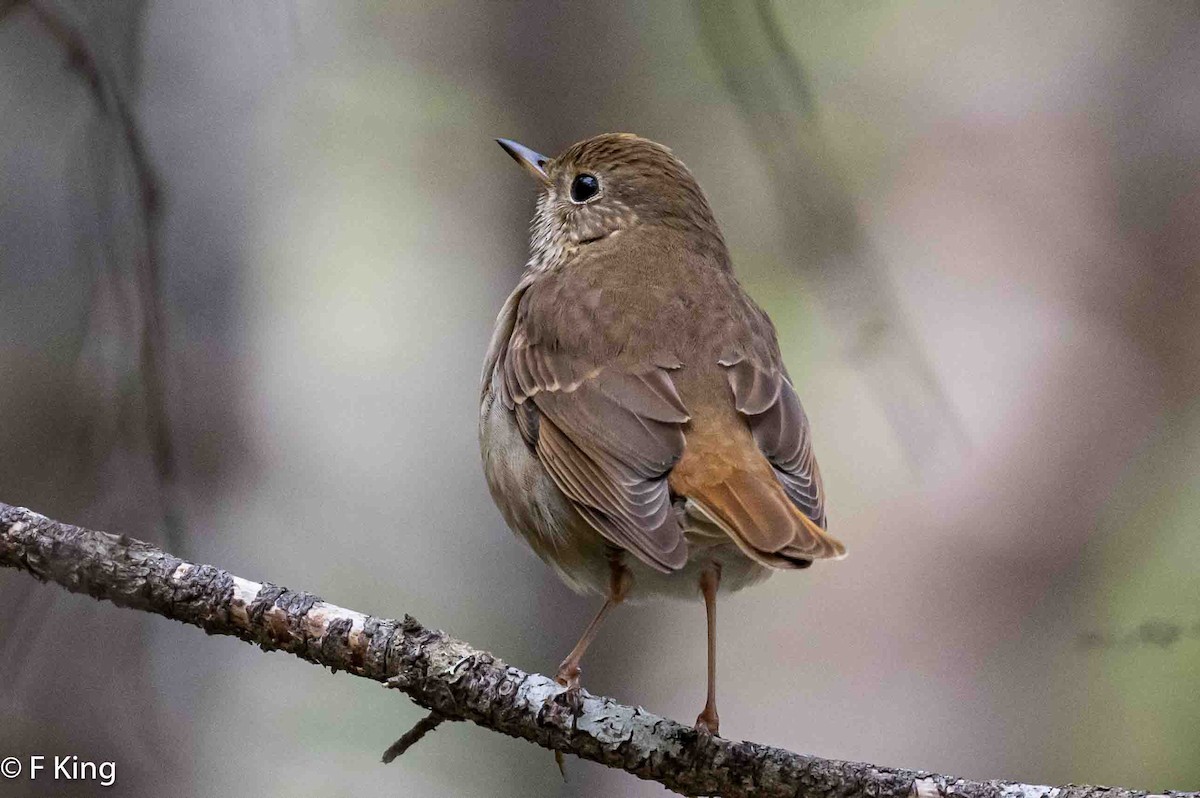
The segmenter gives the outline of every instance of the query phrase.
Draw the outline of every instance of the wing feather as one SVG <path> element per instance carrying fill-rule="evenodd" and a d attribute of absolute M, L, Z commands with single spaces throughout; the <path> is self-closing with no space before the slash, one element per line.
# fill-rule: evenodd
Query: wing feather
<path fill-rule="evenodd" d="M 773 466 L 776 477 L 793 503 L 820 528 L 824 529 L 826 524 L 824 493 L 819 470 L 812 448 L 809 422 L 797 395 L 786 374 L 780 367 L 764 367 L 743 356 L 722 359 L 738 411 L 746 417 L 757 444 Z"/>
<path fill-rule="evenodd" d="M 686 564 L 687 550 L 681 525 L 673 510 L 666 476 L 683 453 L 684 438 L 681 426 L 690 418 L 667 370 L 651 361 L 636 367 L 611 362 L 597 363 L 582 353 L 567 351 L 551 334 L 542 339 L 529 334 L 528 307 L 521 302 L 507 346 L 496 358 L 503 402 L 517 414 L 518 426 L 559 489 L 570 499 L 585 520 L 612 544 L 627 550 L 661 572 L 676 570 Z"/>

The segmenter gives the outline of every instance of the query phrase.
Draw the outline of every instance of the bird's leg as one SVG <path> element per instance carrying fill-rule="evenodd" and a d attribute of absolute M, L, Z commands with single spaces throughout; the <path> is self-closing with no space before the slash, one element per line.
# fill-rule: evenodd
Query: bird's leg
<path fill-rule="evenodd" d="M 610 597 L 590 623 L 577 643 L 560 665 L 556 675 L 556 681 L 561 685 L 571 689 L 578 688 L 581 670 L 579 664 L 583 656 L 596 634 L 603 619 L 616 602 Z"/>
<path fill-rule="evenodd" d="M 702 571 L 700 578 L 700 587 L 705 603 L 707 619 L 707 698 L 704 708 L 697 718 L 695 726 L 697 730 L 715 735 L 719 735 L 719 718 L 716 707 L 716 595 L 720 580 L 720 567 L 714 563 Z"/>
<path fill-rule="evenodd" d="M 629 572 L 615 558 L 610 561 L 611 573 L 608 598 L 586 629 L 575 646 L 560 665 L 556 677 L 556 681 L 569 689 L 575 690 L 579 689 L 579 679 L 581 671 L 579 664 L 584 654 L 595 637 L 603 620 L 611 609 L 623 601 L 631 583 Z"/>

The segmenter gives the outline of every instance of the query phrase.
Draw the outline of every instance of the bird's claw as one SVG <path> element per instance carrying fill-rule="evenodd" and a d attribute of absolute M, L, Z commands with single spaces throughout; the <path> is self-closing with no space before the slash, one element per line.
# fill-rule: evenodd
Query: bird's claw
<path fill-rule="evenodd" d="M 569 690 L 573 689 L 578 690 L 580 685 L 581 668 L 578 665 L 565 660 L 559 667 L 555 677 L 556 682 Z"/>
<path fill-rule="evenodd" d="M 719 737 L 719 718 L 715 711 L 710 711 L 706 709 L 697 717 L 694 728 L 698 733 L 715 737 Z"/>

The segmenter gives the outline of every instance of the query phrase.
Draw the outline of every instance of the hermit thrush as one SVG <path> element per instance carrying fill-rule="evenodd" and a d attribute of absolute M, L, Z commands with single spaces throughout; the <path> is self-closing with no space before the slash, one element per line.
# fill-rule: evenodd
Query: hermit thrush
<path fill-rule="evenodd" d="M 840 558 L 845 548 L 825 532 L 824 496 L 807 419 L 783 363 L 771 320 L 746 294 L 733 274 L 727 247 L 705 196 L 689 171 L 667 148 L 631 134 L 606 134 L 577 143 L 553 160 L 507 139 L 498 143 L 540 183 L 527 270 L 501 309 L 483 369 L 480 432 L 484 469 L 494 499 L 507 522 L 574 590 L 605 596 L 606 602 L 557 671 L 559 683 L 577 688 L 582 657 L 607 612 L 627 597 L 704 597 L 708 624 L 708 691 L 696 728 L 718 733 L 715 697 L 715 603 L 718 590 L 733 591 L 762 580 L 775 570 L 806 568 L 816 559 Z"/>

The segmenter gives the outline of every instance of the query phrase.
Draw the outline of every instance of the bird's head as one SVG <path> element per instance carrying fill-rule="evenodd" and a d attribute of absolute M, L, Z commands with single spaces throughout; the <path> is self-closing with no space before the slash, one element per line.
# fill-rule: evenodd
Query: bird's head
<path fill-rule="evenodd" d="M 619 233 L 640 228 L 655 227 L 678 231 L 689 244 L 724 252 L 724 243 L 706 198 L 690 171 L 664 146 L 632 134 L 603 134 L 577 143 L 553 159 L 512 141 L 498 138 L 498 143 L 537 180 L 541 191 L 531 230 L 531 267 L 537 269 L 555 268 L 566 254 Z"/>

